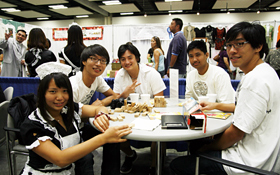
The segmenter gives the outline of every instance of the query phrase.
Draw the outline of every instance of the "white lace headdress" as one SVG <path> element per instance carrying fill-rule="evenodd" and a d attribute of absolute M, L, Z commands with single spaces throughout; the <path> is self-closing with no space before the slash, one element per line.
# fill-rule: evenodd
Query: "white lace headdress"
<path fill-rule="evenodd" d="M 72 70 L 71 66 L 57 62 L 48 62 L 46 63 L 45 63 L 37 67 L 35 70 L 37 73 L 41 80 L 46 76 L 52 73 L 60 73 L 58 72 L 65 74 L 67 77 L 68 75 Z"/>

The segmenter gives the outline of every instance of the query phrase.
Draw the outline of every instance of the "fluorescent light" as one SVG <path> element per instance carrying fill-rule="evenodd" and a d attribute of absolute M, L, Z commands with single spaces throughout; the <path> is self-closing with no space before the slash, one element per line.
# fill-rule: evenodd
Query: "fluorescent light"
<path fill-rule="evenodd" d="M 199 11 L 198 13 L 197 11 L 197 15 L 200 15 Z"/>
<path fill-rule="evenodd" d="M 171 16 L 171 13 L 169 13 L 169 16 Z"/>
<path fill-rule="evenodd" d="M 64 9 L 69 8 L 63 5 L 52 5 L 47 7 L 50 7 L 48 8 L 57 9 Z"/>
<path fill-rule="evenodd" d="M 14 8 L 3 8 L 0 10 L 8 12 L 17 12 L 22 11 Z"/>
<path fill-rule="evenodd" d="M 167 12 L 171 13 L 180 13 L 184 11 L 182 10 L 171 10 Z"/>
<path fill-rule="evenodd" d="M 88 15 L 79 15 L 75 17 L 79 18 L 85 18 L 90 16 Z"/>
<path fill-rule="evenodd" d="M 257 14 L 261 13 L 259 12 L 261 11 L 257 11 Z"/>
<path fill-rule="evenodd" d="M 102 3 L 104 3 L 106 5 L 116 5 L 123 4 L 117 0 L 113 0 L 115 1 L 102 1 Z"/>
<path fill-rule="evenodd" d="M 40 18 L 37 18 L 37 20 L 48 20 L 50 18 L 44 17 Z"/>
<path fill-rule="evenodd" d="M 147 17 L 147 14 L 145 12 L 144 17 Z"/>
<path fill-rule="evenodd" d="M 176 1 L 183 1 L 181 0 L 165 0 L 165 2 L 169 2 Z"/>
<path fill-rule="evenodd" d="M 120 15 L 133 15 L 135 13 L 131 12 L 126 12 L 128 13 L 120 13 Z"/>
<path fill-rule="evenodd" d="M 280 7 L 276 7 L 277 11 L 278 9 L 279 11 Z"/>
<path fill-rule="evenodd" d="M 228 10 L 227 14 L 229 15 L 230 13 Z"/>

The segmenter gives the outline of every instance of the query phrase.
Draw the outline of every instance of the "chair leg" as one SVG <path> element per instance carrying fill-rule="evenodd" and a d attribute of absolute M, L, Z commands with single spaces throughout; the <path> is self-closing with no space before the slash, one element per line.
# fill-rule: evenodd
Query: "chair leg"
<path fill-rule="evenodd" d="M 196 157 L 196 164 L 195 171 L 195 175 L 199 175 L 199 157 Z"/>
<path fill-rule="evenodd" d="M 14 175 L 18 174 L 17 173 L 16 159 L 16 156 L 13 152 L 12 157 L 13 165 L 13 169 Z"/>
<path fill-rule="evenodd" d="M 12 161 L 10 153 L 11 152 L 10 148 L 10 144 L 9 139 L 8 132 L 6 132 L 6 143 L 7 157 L 8 161 L 9 175 L 14 175 L 12 165 Z"/>

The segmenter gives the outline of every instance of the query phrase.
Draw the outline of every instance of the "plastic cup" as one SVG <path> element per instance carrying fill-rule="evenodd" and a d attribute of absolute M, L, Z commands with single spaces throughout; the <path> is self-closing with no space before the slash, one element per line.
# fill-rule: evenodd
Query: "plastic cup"
<path fill-rule="evenodd" d="M 208 101 L 211 102 L 216 102 L 217 94 L 207 94 L 207 97 L 209 97 Z"/>
<path fill-rule="evenodd" d="M 150 94 L 141 94 L 141 99 L 142 103 L 144 103 L 149 104 L 150 98 Z"/>
<path fill-rule="evenodd" d="M 138 103 L 139 95 L 138 93 L 131 93 L 130 96 L 131 102 L 133 102 Z"/>
<path fill-rule="evenodd" d="M 205 96 L 199 96 L 198 99 L 199 102 L 206 101 L 210 100 L 209 99 L 209 97 Z"/>

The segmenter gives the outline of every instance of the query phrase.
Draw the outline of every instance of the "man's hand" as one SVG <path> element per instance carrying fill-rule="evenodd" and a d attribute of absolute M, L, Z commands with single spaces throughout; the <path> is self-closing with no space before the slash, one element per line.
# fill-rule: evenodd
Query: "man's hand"
<path fill-rule="evenodd" d="M 21 60 L 21 65 L 25 65 L 25 60 L 23 60 L 25 59 Z"/>
<path fill-rule="evenodd" d="M 12 34 L 11 31 L 10 33 L 6 34 L 8 33 L 5 33 L 5 40 L 8 40 Z"/>
<path fill-rule="evenodd" d="M 120 96 L 120 97 L 127 98 L 128 97 L 130 93 L 135 93 L 135 88 L 141 84 L 142 83 L 138 83 L 137 85 L 137 80 L 135 80 L 131 85 L 127 86 L 123 92 Z"/>
<path fill-rule="evenodd" d="M 108 116 L 102 115 L 98 117 L 94 120 L 94 121 L 93 123 L 98 130 L 102 132 L 105 132 L 109 127 L 109 119 L 106 117 Z"/>
<path fill-rule="evenodd" d="M 202 111 L 207 110 L 211 110 L 216 109 L 216 103 L 206 101 L 202 101 L 201 103 L 200 101 L 200 105 L 203 107 L 201 109 Z"/>
<path fill-rule="evenodd" d="M 96 101 L 95 101 L 90 105 L 97 106 L 103 106 L 102 100 L 101 102 L 97 97 Z"/>

